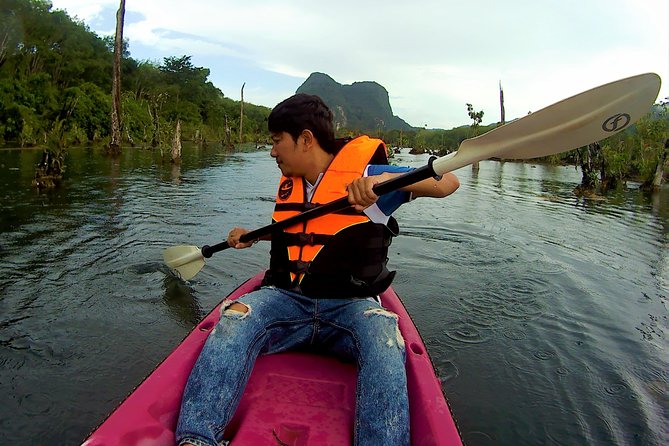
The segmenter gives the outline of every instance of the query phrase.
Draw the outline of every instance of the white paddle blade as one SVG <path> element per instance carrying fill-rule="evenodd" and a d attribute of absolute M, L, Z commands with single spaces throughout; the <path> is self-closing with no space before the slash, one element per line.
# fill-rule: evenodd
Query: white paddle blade
<path fill-rule="evenodd" d="M 647 73 L 609 83 L 566 99 L 474 138 L 463 141 L 458 151 L 435 160 L 433 164 L 434 171 L 439 175 L 446 173 L 475 162 L 493 157 L 517 159 L 525 159 L 546 156 L 578 148 L 601 140 L 623 130 L 649 112 L 659 93 L 661 81 L 658 75 L 653 73 Z"/>
<path fill-rule="evenodd" d="M 165 264 L 171 269 L 174 274 L 184 280 L 189 280 L 197 274 L 201 270 L 205 263 L 204 258 L 199 247 L 193 246 L 182 245 L 180 246 L 175 246 L 165 249 L 163 255 Z"/>

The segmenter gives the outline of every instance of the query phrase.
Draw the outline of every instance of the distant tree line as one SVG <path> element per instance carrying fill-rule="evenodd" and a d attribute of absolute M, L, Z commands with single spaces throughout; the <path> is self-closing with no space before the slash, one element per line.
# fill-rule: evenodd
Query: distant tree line
<path fill-rule="evenodd" d="M 82 22 L 72 19 L 63 11 L 53 10 L 50 2 L 43 0 L 0 0 L 0 144 L 15 144 L 21 147 L 46 144 L 51 134 L 57 131 L 61 144 L 107 143 L 110 133 L 111 90 L 112 86 L 113 35 L 103 38 L 94 33 Z M 122 133 L 125 143 L 144 146 L 169 145 L 177 119 L 181 121 L 183 138 L 198 141 L 220 141 L 228 144 L 266 140 L 266 119 L 270 110 L 266 107 L 245 104 L 243 134 L 239 133 L 240 103 L 227 97 L 208 80 L 210 69 L 194 66 L 188 55 L 165 58 L 160 64 L 148 61 L 138 61 L 130 57 L 125 42 L 122 72 Z"/>

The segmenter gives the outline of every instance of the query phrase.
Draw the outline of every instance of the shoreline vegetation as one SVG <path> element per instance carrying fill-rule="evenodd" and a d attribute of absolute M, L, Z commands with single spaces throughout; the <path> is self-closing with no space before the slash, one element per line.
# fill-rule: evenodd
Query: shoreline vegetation
<path fill-rule="evenodd" d="M 66 148 L 87 145 L 108 147 L 111 142 L 111 124 L 114 45 L 114 36 L 99 37 L 84 23 L 59 10 L 53 10 L 50 2 L 45 0 L 5 0 L 0 15 L 0 147 L 41 148 L 45 151 L 41 161 L 36 167 L 35 187 L 47 189 L 56 185 L 64 173 Z M 243 102 L 243 84 L 240 102 L 230 99 L 209 81 L 210 69 L 194 66 L 189 55 L 166 57 L 162 62 L 138 61 L 129 56 L 128 42 L 124 41 L 121 62 L 121 148 L 160 150 L 165 159 L 173 157 L 171 149 L 182 140 L 231 151 L 239 144 L 252 143 L 258 147 L 270 143 L 265 127 L 270 108 Z M 657 104 L 638 122 L 625 131 L 598 143 L 536 161 L 554 164 L 580 166 L 584 180 L 574 193 L 602 192 L 624 185 L 627 180 L 637 180 L 645 190 L 658 189 L 669 173 L 669 97 Z M 475 123 L 447 130 L 419 128 L 412 130 L 362 129 L 339 129 L 337 137 L 354 136 L 364 133 L 383 139 L 389 147 L 413 147 L 413 153 L 431 153 L 439 156 L 455 151 L 463 140 L 498 127 L 497 123 L 485 126 L 480 125 L 482 116 L 472 117 L 473 108 L 467 103 L 470 117 Z"/>

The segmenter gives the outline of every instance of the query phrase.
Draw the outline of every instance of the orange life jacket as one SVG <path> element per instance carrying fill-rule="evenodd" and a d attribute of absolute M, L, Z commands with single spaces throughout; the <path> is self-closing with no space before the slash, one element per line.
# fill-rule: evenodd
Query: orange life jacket
<path fill-rule="evenodd" d="M 394 276 L 386 267 L 388 247 L 396 230 L 389 230 L 385 225 L 372 223 L 364 213 L 357 213 L 352 207 L 342 211 L 329 214 L 299 223 L 280 232 L 272 235 L 270 267 L 265 279 L 265 284 L 298 291 L 310 297 L 329 298 L 365 297 L 378 294 L 388 287 Z M 380 140 L 362 136 L 350 141 L 339 151 L 316 186 L 310 203 L 306 198 L 306 185 L 303 177 L 282 177 L 276 199 L 273 221 L 281 221 L 320 204 L 325 204 L 348 195 L 347 185 L 363 175 L 365 167 L 372 161 L 376 164 L 387 163 L 385 144 Z"/>

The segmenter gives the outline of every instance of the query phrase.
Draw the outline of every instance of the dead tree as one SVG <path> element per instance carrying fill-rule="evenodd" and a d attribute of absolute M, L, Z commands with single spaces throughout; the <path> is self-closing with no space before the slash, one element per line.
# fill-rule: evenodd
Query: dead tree
<path fill-rule="evenodd" d="M 224 115 L 225 119 L 225 136 L 222 142 L 223 148 L 227 150 L 231 148 L 232 147 L 231 136 L 231 128 L 230 128 L 227 114 Z"/>
<path fill-rule="evenodd" d="M 109 146 L 109 152 L 112 154 L 119 154 L 121 145 L 121 61 L 123 49 L 123 32 L 125 8 L 125 0 L 120 0 L 120 5 L 117 14 L 116 32 L 115 36 L 113 69 L 112 90 L 111 134 L 111 140 Z"/>
<path fill-rule="evenodd" d="M 239 142 L 242 143 L 243 126 L 244 106 L 244 98 L 243 93 L 245 85 L 245 83 L 242 84 L 241 91 L 240 112 L 240 119 L 239 138 Z"/>
<path fill-rule="evenodd" d="M 500 125 L 504 125 L 505 123 L 505 114 L 504 99 L 504 95 L 503 90 L 501 85 L 501 81 L 499 82 L 500 100 L 500 112 L 501 114 Z"/>
<path fill-rule="evenodd" d="M 665 139 L 664 150 L 660 155 L 652 184 L 652 190 L 660 190 L 663 181 L 665 168 L 669 159 L 669 139 Z"/>
<path fill-rule="evenodd" d="M 181 140 L 181 125 L 180 120 L 177 120 L 176 125 L 175 132 L 172 144 L 171 157 L 171 162 L 177 164 L 181 162 L 181 147 L 182 149 Z"/>

